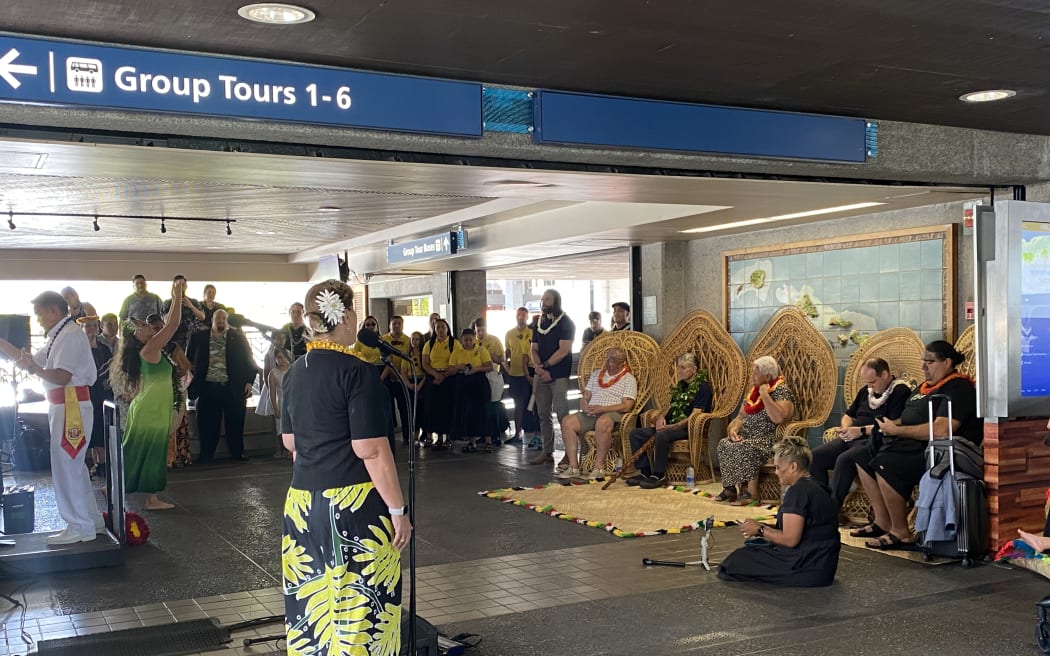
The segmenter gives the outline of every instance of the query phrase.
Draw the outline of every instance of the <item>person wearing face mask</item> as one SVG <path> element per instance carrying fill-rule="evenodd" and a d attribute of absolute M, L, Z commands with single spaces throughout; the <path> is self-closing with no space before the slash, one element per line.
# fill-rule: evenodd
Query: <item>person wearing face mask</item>
<path fill-rule="evenodd" d="M 254 380 L 258 372 L 246 340 L 240 332 L 229 328 L 225 309 L 214 312 L 211 330 L 197 332 L 189 344 L 188 358 L 193 364 L 193 380 L 189 388 L 189 398 L 195 399 L 201 451 L 197 463 L 206 463 L 212 460 L 219 441 L 220 429 L 224 424 L 226 440 L 232 460 L 248 461 L 244 454 L 243 435 L 246 401 L 250 397 Z"/>
<path fill-rule="evenodd" d="M 911 390 L 906 382 L 895 378 L 890 371 L 889 365 L 883 358 L 871 358 L 864 362 L 859 371 L 860 380 L 864 383 L 850 406 L 842 416 L 837 438 L 812 450 L 813 462 L 809 472 L 812 477 L 826 486 L 830 486 L 832 498 L 840 508 L 850 490 L 856 475 L 856 463 L 858 458 L 867 453 L 876 430 L 875 419 L 879 417 L 895 420 L 900 417 Z M 855 537 L 872 537 L 863 531 L 850 533 Z M 829 482 L 828 470 L 834 470 Z"/>
<path fill-rule="evenodd" d="M 172 288 L 172 302 L 159 330 L 155 330 L 148 322 L 129 321 L 125 324 L 120 349 L 112 364 L 111 382 L 123 396 L 132 397 L 123 438 L 125 489 L 127 493 L 141 492 L 147 495 L 144 507 L 148 510 L 161 510 L 173 508 L 172 504 L 160 500 L 156 494 L 166 488 L 168 446 L 175 400 L 174 390 L 178 376 L 176 367 L 163 351 L 179 327 L 186 279 L 176 278 Z"/>

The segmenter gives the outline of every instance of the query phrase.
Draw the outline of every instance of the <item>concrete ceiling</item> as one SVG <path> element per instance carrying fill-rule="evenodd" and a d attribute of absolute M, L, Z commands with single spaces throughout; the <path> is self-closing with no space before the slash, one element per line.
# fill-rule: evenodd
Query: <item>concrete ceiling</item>
<path fill-rule="evenodd" d="M 2 29 L 13 32 L 454 78 L 493 83 L 834 114 L 1050 135 L 1050 69 L 1047 65 L 1050 7 L 1045 0 L 793 0 L 754 0 L 734 3 L 687 0 L 533 0 L 525 3 L 502 0 L 314 0 L 302 3 L 317 12 L 317 20 L 303 25 L 278 27 L 251 23 L 237 16 L 238 0 L 135 0 L 4 0 Z M 968 91 L 1004 87 L 1018 90 L 1017 98 L 984 106 L 964 105 L 957 98 Z"/>
<path fill-rule="evenodd" d="M 0 250 L 17 250 L 259 253 L 283 255 L 292 263 L 315 262 L 324 255 L 349 253 L 351 266 L 362 275 L 379 272 L 424 273 L 448 269 L 487 268 L 655 241 L 696 238 L 683 230 L 859 203 L 878 203 L 881 211 L 979 197 L 984 191 L 965 188 L 849 184 L 505 169 L 150 148 L 136 146 L 7 140 L 0 140 L 0 215 L 11 211 L 16 231 L 0 226 Z M 447 230 L 461 224 L 468 232 L 469 248 L 454 258 L 392 269 L 386 262 L 386 245 Z M 874 211 L 858 209 L 819 217 L 803 217 L 775 224 L 784 225 Z M 91 218 L 69 214 L 101 214 L 99 232 L 92 229 Z M 216 224 L 182 221 L 178 217 L 221 219 Z M 109 218 L 107 214 L 144 215 L 153 219 Z M 221 218 L 232 218 L 233 236 L 227 236 Z M 166 234 L 160 233 L 160 216 L 166 217 Z"/>

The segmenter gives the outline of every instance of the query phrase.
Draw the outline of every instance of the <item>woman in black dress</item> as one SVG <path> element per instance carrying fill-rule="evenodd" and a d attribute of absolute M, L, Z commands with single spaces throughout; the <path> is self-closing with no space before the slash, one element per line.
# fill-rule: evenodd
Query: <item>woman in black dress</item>
<path fill-rule="evenodd" d="M 882 439 L 877 443 L 873 440 L 869 458 L 857 463 L 859 478 L 871 502 L 874 516 L 873 523 L 853 533 L 856 537 L 869 537 L 866 547 L 883 550 L 913 548 L 915 543 L 908 521 L 908 501 L 927 468 L 925 453 L 929 438 L 929 403 L 932 395 L 945 395 L 951 399 L 953 412 L 952 429 L 954 435 L 965 438 L 979 446 L 983 438 L 983 425 L 976 413 L 976 393 L 973 379 L 955 370 L 966 358 L 946 341 L 938 340 L 926 345 L 923 360 L 924 382 L 909 396 L 899 420 L 876 419 Z M 943 398 L 934 397 L 934 435 L 940 437 L 948 434 L 947 404 Z"/>
<path fill-rule="evenodd" d="M 831 585 L 836 573 L 840 548 L 838 525 L 838 510 L 826 487 L 809 477 L 811 452 L 803 438 L 787 437 L 774 446 L 774 461 L 779 481 L 786 487 L 775 525 L 771 526 L 747 520 L 738 527 L 748 543 L 728 556 L 719 567 L 718 577 L 731 581 L 757 581 L 792 587 L 818 587 Z"/>
<path fill-rule="evenodd" d="M 283 380 L 282 436 L 285 446 L 294 455 L 293 478 L 285 501 L 282 563 L 288 653 L 327 655 L 356 653 L 375 654 L 399 654 L 401 637 L 401 579 L 400 550 L 406 546 L 412 531 L 388 438 L 391 424 L 388 395 L 376 369 L 354 356 L 351 347 L 356 338 L 357 317 L 352 308 L 353 290 L 345 284 L 331 279 L 310 288 L 305 306 L 311 338 L 307 353 L 290 367 Z"/>

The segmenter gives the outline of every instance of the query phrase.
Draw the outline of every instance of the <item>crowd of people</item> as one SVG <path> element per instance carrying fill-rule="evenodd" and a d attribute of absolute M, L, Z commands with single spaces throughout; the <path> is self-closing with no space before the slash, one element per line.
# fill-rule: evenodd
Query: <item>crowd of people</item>
<path fill-rule="evenodd" d="M 388 464 L 370 462 L 394 451 L 394 417 L 399 423 L 402 444 L 443 450 L 460 441 L 462 453 L 491 452 L 502 443 L 522 445 L 530 436 L 537 451 L 530 464 L 554 464 L 555 421 L 559 422 L 566 453 L 554 471 L 558 479 L 604 480 L 606 457 L 625 414 L 634 410 L 639 385 L 628 365 L 629 353 L 610 347 L 584 386 L 579 413 L 567 412 L 575 327 L 555 289 L 544 290 L 537 318 L 521 307 L 502 341 L 489 333 L 482 317 L 454 335 L 447 320 L 432 313 L 429 332 L 405 334 L 403 317 L 391 317 L 384 333 L 374 315 L 357 324 L 345 286 L 331 281 L 289 308 L 290 323 L 268 335 L 272 343 L 260 371 L 244 336 L 208 284 L 201 302 L 187 297 L 185 277 L 175 277 L 167 301 L 149 291 L 144 276 L 134 276 L 135 289 L 116 314 L 101 314 L 70 287 L 34 298 L 34 311 L 46 334 L 45 346 L 33 356 L 0 340 L 0 350 L 42 381 L 48 392 L 56 496 L 68 529 L 53 538 L 57 543 L 93 539 L 98 513 L 83 502 L 89 468 L 105 473 L 103 402 L 112 398 L 123 410 L 126 491 L 144 493 L 147 510 L 171 508 L 156 495 L 165 489 L 168 468 L 189 463 L 186 401 L 195 403 L 200 439 L 199 464 L 213 460 L 222 430 L 233 460 L 245 460 L 243 434 L 246 406 L 257 376 L 262 373 L 262 392 L 257 412 L 275 418 L 276 456 L 308 458 L 313 469 L 325 452 L 287 439 L 297 423 L 333 437 L 347 427 L 313 425 L 301 409 L 318 400 L 302 392 L 325 374 L 308 375 L 295 365 L 310 352 L 339 351 L 353 356 L 355 375 L 378 381 L 367 407 L 390 407 L 358 429 L 388 445 L 377 452 L 374 444 L 358 453 L 354 426 L 350 430 L 355 456 L 373 479 L 387 477 Z M 982 437 L 972 380 L 956 370 L 966 357 L 944 340 L 926 345 L 923 383 L 915 389 L 895 378 L 884 359 L 865 360 L 859 374 L 864 385 L 842 417 L 836 438 L 811 451 L 802 439 L 778 439 L 778 429 L 796 416 L 794 392 L 773 357 L 761 356 L 752 363 L 751 387 L 716 447 L 723 489 L 715 500 L 743 506 L 758 502 L 761 469 L 771 458 L 784 493 L 775 525 L 746 522 L 739 527 L 749 544 L 722 563 L 719 575 L 728 580 L 761 580 L 788 585 L 829 585 L 837 564 L 839 511 L 853 484 L 860 483 L 872 503 L 872 522 L 851 532 L 875 549 L 908 549 L 916 542 L 907 521 L 908 500 L 926 467 L 927 402 L 934 401 L 935 431 L 947 432 L 947 398 L 953 401 L 952 431 L 978 445 Z M 626 485 L 652 489 L 666 486 L 669 454 L 674 443 L 688 438 L 690 418 L 711 411 L 715 394 L 698 353 L 679 354 L 668 407 L 656 409 L 651 424 L 634 429 L 628 437 L 639 473 L 625 480 Z M 628 304 L 615 303 L 610 331 L 630 329 Z M 581 435 L 594 432 L 593 467 L 582 471 Z M 585 349 L 605 330 L 593 312 L 584 335 Z M 332 483 L 354 486 L 361 484 L 327 466 Z M 393 360 L 384 357 L 380 342 L 407 356 Z M 305 544 L 304 528 L 291 518 L 297 540 Z M 503 397 L 513 399 L 513 417 L 504 415 Z M 399 500 L 389 488 L 379 496 L 389 504 Z M 302 473 L 292 484 L 315 477 Z"/>

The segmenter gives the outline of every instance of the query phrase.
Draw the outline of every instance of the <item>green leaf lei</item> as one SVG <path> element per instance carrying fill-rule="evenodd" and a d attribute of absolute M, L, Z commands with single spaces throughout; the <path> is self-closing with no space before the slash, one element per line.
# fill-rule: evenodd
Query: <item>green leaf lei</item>
<path fill-rule="evenodd" d="M 700 369 L 688 384 L 681 380 L 673 386 L 669 414 L 671 418 L 668 423 L 676 423 L 686 418 L 692 411 L 692 403 L 700 386 L 707 382 L 707 371 Z"/>

